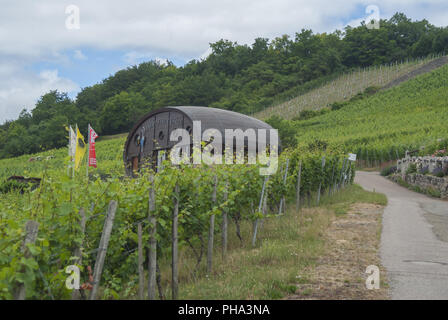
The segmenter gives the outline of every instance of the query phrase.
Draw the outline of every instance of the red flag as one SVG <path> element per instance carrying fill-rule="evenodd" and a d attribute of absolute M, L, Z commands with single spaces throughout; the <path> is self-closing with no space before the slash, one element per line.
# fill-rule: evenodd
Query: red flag
<path fill-rule="evenodd" d="M 91 128 L 89 124 L 89 154 L 88 165 L 96 168 L 97 166 L 96 154 L 95 149 L 95 140 L 98 136 L 97 134 L 92 127 Z"/>

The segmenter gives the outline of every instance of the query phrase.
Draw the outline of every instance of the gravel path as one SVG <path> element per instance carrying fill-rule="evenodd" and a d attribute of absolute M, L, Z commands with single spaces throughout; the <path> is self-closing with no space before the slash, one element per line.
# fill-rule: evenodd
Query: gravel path
<path fill-rule="evenodd" d="M 443 66 L 448 63 L 448 57 L 444 56 L 444 57 L 439 58 L 427 63 L 419 68 L 408 73 L 392 81 L 381 89 L 385 90 L 391 88 L 416 77 L 419 75 L 430 72 L 434 70 Z"/>
<path fill-rule="evenodd" d="M 388 198 L 388 204 L 384 211 L 380 252 L 382 263 L 387 270 L 392 299 L 448 299 L 448 202 L 430 198 L 424 195 L 411 191 L 392 182 L 374 172 L 363 172 L 359 171 L 356 176 L 355 182 L 359 184 L 365 189 L 370 191 L 374 190 L 385 194 Z"/>

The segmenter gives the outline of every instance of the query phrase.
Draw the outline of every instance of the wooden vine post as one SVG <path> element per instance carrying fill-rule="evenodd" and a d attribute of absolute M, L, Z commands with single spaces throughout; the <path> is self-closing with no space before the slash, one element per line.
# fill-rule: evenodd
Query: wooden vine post
<path fill-rule="evenodd" d="M 179 186 L 177 182 L 175 187 L 174 208 L 173 212 L 172 231 L 172 299 L 177 300 L 178 298 L 178 224 L 179 202 L 179 197 L 180 195 Z"/>
<path fill-rule="evenodd" d="M 331 182 L 328 188 L 328 196 L 331 196 L 332 192 L 332 188 L 334 187 L 334 181 L 335 167 L 336 163 L 334 162 L 333 161 L 332 171 Z"/>
<path fill-rule="evenodd" d="M 26 244 L 34 244 L 36 240 L 38 232 L 39 227 L 39 223 L 35 221 L 30 220 L 26 222 L 25 228 L 25 232 L 26 232 L 24 241 L 21 249 L 24 255 L 24 258 L 27 259 L 31 257 L 31 253 L 28 248 Z M 24 283 L 19 283 L 15 291 L 14 296 L 14 300 L 25 300 L 26 296 L 26 288 Z M 25 267 L 21 267 L 21 273 L 25 273 Z"/>
<path fill-rule="evenodd" d="M 279 211 L 278 214 L 281 215 L 283 209 L 283 212 L 286 212 L 286 203 L 285 196 L 283 195 L 280 201 L 279 207 Z M 284 186 L 286 186 L 287 175 L 288 173 L 289 163 L 289 159 L 287 159 L 286 162 L 285 173 L 284 171 L 283 182 Z"/>
<path fill-rule="evenodd" d="M 320 180 L 318 189 L 317 200 L 317 205 L 319 205 L 321 193 L 322 184 L 324 176 L 325 158 L 325 156 L 322 157 L 321 168 L 321 176 L 319 180 Z"/>
<path fill-rule="evenodd" d="M 338 190 L 340 189 L 342 182 L 344 172 L 345 170 L 346 160 L 344 157 L 342 166 L 339 179 L 338 184 Z"/>
<path fill-rule="evenodd" d="M 142 224 L 141 221 L 138 225 L 138 269 L 139 279 L 138 296 L 139 300 L 144 300 L 144 266 L 143 253 L 142 232 L 143 234 L 142 228 Z"/>
<path fill-rule="evenodd" d="M 87 221 L 84 208 L 79 209 L 80 220 L 79 225 L 80 223 L 80 234 L 82 239 L 84 239 L 85 230 L 86 226 L 86 221 Z M 82 240 L 81 244 L 75 249 L 74 256 L 76 259 L 74 260 L 74 264 L 81 265 L 82 263 L 82 253 L 83 241 L 85 240 Z M 79 300 L 81 296 L 80 290 L 74 289 L 72 293 L 71 299 L 74 300 Z"/>
<path fill-rule="evenodd" d="M 267 185 L 267 184 L 269 180 L 269 176 L 265 176 L 265 177 L 262 188 L 259 205 L 258 210 L 258 212 L 261 212 L 263 207 L 264 199 L 266 193 Z M 252 246 L 255 246 L 257 234 L 258 229 L 259 219 L 257 218 L 254 223 L 254 227 L 252 241 Z"/>
<path fill-rule="evenodd" d="M 148 300 L 155 300 L 156 296 L 156 279 L 157 257 L 157 242 L 156 238 L 157 230 L 157 222 L 155 210 L 155 199 L 154 177 L 152 174 L 149 179 L 150 179 L 151 185 L 149 189 L 148 212 L 148 219 L 150 231 L 149 247 L 148 272 Z"/>
<path fill-rule="evenodd" d="M 208 244 L 207 257 L 207 273 L 211 275 L 212 269 L 213 261 L 213 257 L 214 235 L 214 229 L 215 215 L 212 213 L 210 217 L 209 230 Z M 214 179 L 213 189 L 212 196 L 212 203 L 214 207 L 216 205 L 217 177 L 215 174 Z"/>
<path fill-rule="evenodd" d="M 351 179 L 351 171 L 352 161 L 349 160 L 348 174 L 347 175 L 346 183 L 349 183 Z"/>
<path fill-rule="evenodd" d="M 99 246 L 98 251 L 97 257 L 95 263 L 93 277 L 93 286 L 90 295 L 89 300 L 94 300 L 96 299 L 100 283 L 101 277 L 106 255 L 111 233 L 116 212 L 118 204 L 116 200 L 111 200 L 109 203 L 107 214 L 102 233 Z"/>
<path fill-rule="evenodd" d="M 297 178 L 296 195 L 296 210 L 299 211 L 300 207 L 300 196 L 301 178 L 302 164 L 302 160 L 300 160 L 299 165 L 298 175 Z"/>
<path fill-rule="evenodd" d="M 222 214 L 222 259 L 224 260 L 226 259 L 228 240 L 228 214 L 227 209 L 225 209 Z M 228 182 L 226 182 L 225 191 L 224 190 L 223 200 L 226 201 L 228 200 L 228 190 L 229 186 Z"/>

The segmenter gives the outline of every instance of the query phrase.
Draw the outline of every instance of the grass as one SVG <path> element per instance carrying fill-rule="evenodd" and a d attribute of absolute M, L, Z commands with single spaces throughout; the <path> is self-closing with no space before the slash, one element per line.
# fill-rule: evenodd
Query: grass
<path fill-rule="evenodd" d="M 375 192 L 369 192 L 365 190 L 360 186 L 355 184 L 348 187 L 342 192 L 338 193 L 331 197 L 324 197 L 320 204 L 330 210 L 332 210 L 337 214 L 345 214 L 353 203 L 371 203 L 381 205 L 387 205 L 387 197 L 383 194 Z"/>
<path fill-rule="evenodd" d="M 303 208 L 297 213 L 293 204 L 288 205 L 287 213 L 279 217 L 265 219 L 259 234 L 257 246 L 253 248 L 250 243 L 250 238 L 252 231 L 252 225 L 249 221 L 241 224 L 242 243 L 235 235 L 235 227 L 234 223 L 229 223 L 229 245 L 227 257 L 223 261 L 221 254 L 220 234 L 215 236 L 216 241 L 213 272 L 208 276 L 205 271 L 205 260 L 200 266 L 198 271 L 194 272 L 196 262 L 188 248 L 183 248 L 180 253 L 179 299 L 279 299 L 295 293 L 297 289 L 297 284 L 309 282 L 307 272 L 314 267 L 321 256 L 325 254 L 325 231 L 337 214 L 345 214 L 351 205 L 358 202 L 379 204 L 383 205 L 387 203 L 386 197 L 378 193 L 365 191 L 359 185 L 350 185 L 333 196 L 323 195 L 320 207 Z M 166 297 L 170 298 L 170 287 L 171 271 L 169 259 L 160 261 L 163 291 Z"/>
<path fill-rule="evenodd" d="M 257 247 L 252 249 L 249 242 L 251 229 L 251 223 L 242 224 L 243 236 L 246 244 L 241 245 L 234 236 L 226 262 L 222 261 L 220 257 L 215 260 L 216 266 L 212 275 L 203 277 L 194 282 L 181 286 L 180 298 L 185 299 L 278 299 L 296 291 L 296 284 L 302 271 L 316 263 L 317 259 L 323 252 L 324 243 L 321 235 L 331 220 L 331 213 L 320 210 L 303 210 L 303 216 L 290 209 L 283 217 L 273 218 L 264 221 Z"/>
<path fill-rule="evenodd" d="M 65 170 L 68 153 L 67 146 L 62 148 L 45 151 L 34 154 L 30 154 L 8 159 L 0 159 L 0 183 L 9 176 L 16 175 L 30 177 L 42 177 L 44 170 Z M 90 168 L 89 172 L 106 173 L 110 173 L 114 172 L 120 175 L 124 174 L 123 157 L 123 148 L 126 137 L 123 135 L 109 136 L 105 137 L 96 143 L 96 152 L 98 164 L 98 169 Z M 79 174 L 85 174 L 85 163 L 79 171 Z M 40 161 L 30 161 L 30 158 L 41 157 Z"/>
<path fill-rule="evenodd" d="M 126 139 L 128 135 L 127 131 L 126 133 L 114 134 L 116 135 L 99 136 L 96 140 L 97 142 L 110 140 L 119 139 Z"/>

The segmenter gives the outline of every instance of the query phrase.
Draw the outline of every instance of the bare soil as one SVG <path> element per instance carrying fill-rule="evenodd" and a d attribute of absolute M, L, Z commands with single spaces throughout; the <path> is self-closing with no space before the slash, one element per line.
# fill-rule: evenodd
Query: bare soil
<path fill-rule="evenodd" d="M 303 278 L 298 280 L 297 289 L 295 294 L 286 298 L 294 300 L 302 299 L 337 300 L 357 299 L 362 300 L 389 299 L 388 288 L 386 278 L 386 273 L 380 262 L 379 251 L 381 228 L 381 218 L 384 207 L 376 204 L 357 203 L 351 206 L 350 210 L 345 214 L 334 217 L 325 234 L 326 246 L 325 253 L 314 268 L 309 268 Z M 380 289 L 374 290 L 368 290 L 365 283 L 368 276 L 365 272 L 368 265 L 377 265 L 380 269 Z"/>

